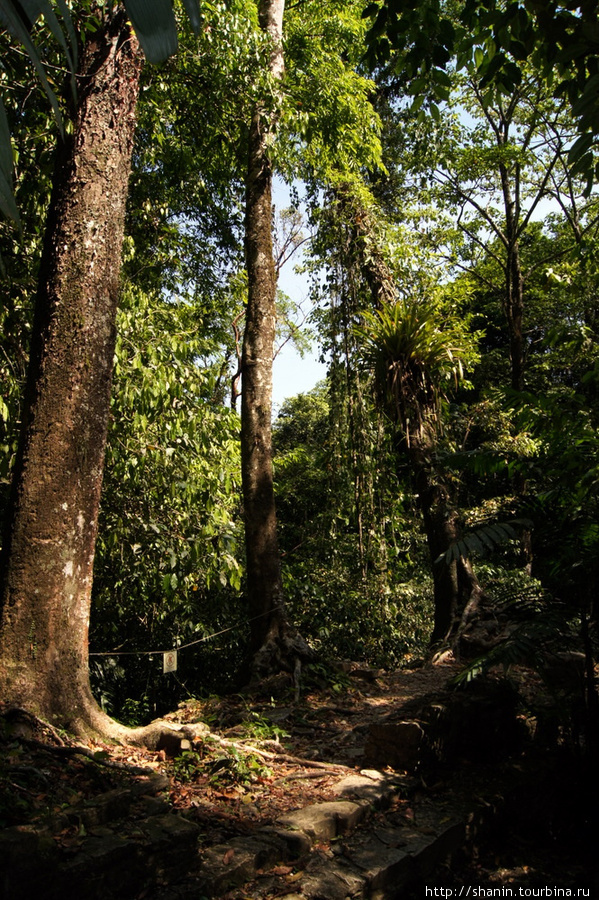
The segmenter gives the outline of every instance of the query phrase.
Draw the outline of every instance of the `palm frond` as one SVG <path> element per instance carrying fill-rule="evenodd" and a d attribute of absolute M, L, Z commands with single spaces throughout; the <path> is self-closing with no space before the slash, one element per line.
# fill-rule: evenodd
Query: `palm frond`
<path fill-rule="evenodd" d="M 4 107 L 0 101 L 0 211 L 8 218 L 17 223 L 19 222 L 19 215 L 13 192 L 13 161 L 9 127 Z"/>
<path fill-rule="evenodd" d="M 455 560 L 461 558 L 468 559 L 474 553 L 484 554 L 488 550 L 493 550 L 499 545 L 508 541 L 518 540 L 520 530 L 533 528 L 532 522 L 527 519 L 514 519 L 508 522 L 485 524 L 469 532 L 457 541 L 453 542 L 444 553 L 439 555 L 435 561 L 435 565 L 444 562 L 448 565 Z"/>
<path fill-rule="evenodd" d="M 58 7 L 62 20 L 62 24 L 49 0 L 22 0 L 18 3 L 13 0 L 0 0 L 0 25 L 24 47 L 36 71 L 40 83 L 52 107 L 57 124 L 62 132 L 63 122 L 57 98 L 49 83 L 42 61 L 31 36 L 31 26 L 42 16 L 46 26 L 62 48 L 71 74 L 73 91 L 75 86 L 74 77 L 77 61 L 77 41 L 69 9 L 64 0 L 58 0 Z M 5 217 L 19 225 L 20 218 L 13 191 L 13 158 L 10 134 L 5 108 L 0 98 L 0 210 Z"/>
<path fill-rule="evenodd" d="M 44 66 L 30 33 L 31 26 L 42 16 L 46 26 L 62 48 L 73 79 L 77 60 L 77 45 L 73 25 L 68 7 L 62 0 L 59 5 L 63 16 L 64 26 L 59 22 L 52 4 L 51 0 L 26 0 L 22 3 L 18 3 L 13 0 L 0 0 L 0 23 L 25 49 L 51 105 L 57 122 L 62 129 L 62 118 L 57 98 L 49 83 Z"/>
<path fill-rule="evenodd" d="M 177 51 L 177 31 L 176 22 L 171 0 L 124 0 L 126 10 L 146 58 L 151 62 L 156 64 L 162 62 Z"/>
<path fill-rule="evenodd" d="M 511 636 L 482 655 L 469 662 L 467 666 L 452 679 L 452 683 L 456 685 L 462 685 L 486 674 L 492 669 L 500 666 L 506 670 L 515 665 L 528 665 L 535 669 L 541 665 L 541 656 L 535 640 L 523 630 L 513 632 Z"/>
<path fill-rule="evenodd" d="M 465 684 L 499 666 L 506 670 L 515 665 L 525 665 L 542 674 L 547 665 L 547 661 L 558 645 L 560 650 L 570 646 L 576 647 L 574 638 L 566 636 L 562 611 L 549 609 L 543 612 L 534 611 L 528 619 L 516 624 L 506 638 L 484 653 L 471 661 L 451 681 L 456 685 Z"/>

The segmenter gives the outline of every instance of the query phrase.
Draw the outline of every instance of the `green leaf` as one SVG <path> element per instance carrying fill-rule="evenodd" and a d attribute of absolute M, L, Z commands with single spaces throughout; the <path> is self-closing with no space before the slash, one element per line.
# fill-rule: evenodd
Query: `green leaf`
<path fill-rule="evenodd" d="M 378 14 L 380 8 L 379 3 L 373 2 L 368 4 L 365 8 L 362 13 L 362 19 L 370 18 Z"/>
<path fill-rule="evenodd" d="M 201 18 L 199 7 L 197 0 L 183 0 L 183 4 L 190 20 L 190 23 L 195 34 L 200 33 L 202 19 Z"/>
<path fill-rule="evenodd" d="M 177 29 L 174 13 L 170 0 L 125 0 L 125 6 L 138 39 L 145 55 L 150 62 L 156 64 L 163 62 L 177 51 Z"/>
<path fill-rule="evenodd" d="M 568 155 L 568 161 L 569 165 L 572 165 L 578 161 L 589 150 L 593 143 L 594 139 L 594 135 L 590 133 L 586 133 L 579 136 L 570 149 Z"/>
<path fill-rule="evenodd" d="M 584 89 L 581 95 L 572 108 L 572 111 L 575 116 L 585 116 L 588 112 L 596 109 L 599 92 L 599 74 L 595 74 L 585 82 Z"/>
<path fill-rule="evenodd" d="M 12 185 L 13 170 L 12 151 L 10 135 L 6 113 L 3 105 L 0 101 L 0 208 L 6 217 L 17 223 L 19 222 L 19 214 L 14 198 Z"/>

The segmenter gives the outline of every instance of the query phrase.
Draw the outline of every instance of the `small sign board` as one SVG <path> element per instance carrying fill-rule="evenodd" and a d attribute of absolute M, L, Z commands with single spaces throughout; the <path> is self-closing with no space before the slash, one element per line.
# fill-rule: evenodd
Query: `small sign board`
<path fill-rule="evenodd" d="M 177 671 L 177 650 L 172 650 L 163 653 L 163 673 L 165 674 L 171 672 Z"/>

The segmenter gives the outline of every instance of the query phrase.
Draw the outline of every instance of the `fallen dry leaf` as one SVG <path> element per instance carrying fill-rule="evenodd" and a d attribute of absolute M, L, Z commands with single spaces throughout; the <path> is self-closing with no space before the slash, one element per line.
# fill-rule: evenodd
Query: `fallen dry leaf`
<path fill-rule="evenodd" d="M 287 875 L 285 879 L 287 883 L 293 883 L 297 881 L 302 877 L 304 871 L 300 871 L 294 874 Z"/>

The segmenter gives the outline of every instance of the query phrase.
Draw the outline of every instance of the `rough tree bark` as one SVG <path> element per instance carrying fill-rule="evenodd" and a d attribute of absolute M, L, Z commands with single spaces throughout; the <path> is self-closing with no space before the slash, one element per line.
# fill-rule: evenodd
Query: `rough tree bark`
<path fill-rule="evenodd" d="M 431 647 L 450 641 L 455 644 L 462 627 L 466 625 L 478 610 L 483 593 L 469 560 L 461 557 L 449 563 L 439 559 L 449 548 L 462 537 L 462 528 L 458 511 L 452 503 L 450 490 L 433 464 L 434 444 L 420 433 L 414 432 L 410 436 L 407 451 L 411 466 L 414 484 L 422 516 L 431 560 L 434 589 L 434 622 L 430 642 Z"/>
<path fill-rule="evenodd" d="M 272 168 L 269 149 L 276 129 L 277 111 L 258 104 L 253 113 L 250 130 L 246 192 L 245 235 L 246 264 L 248 275 L 248 297 L 242 353 L 241 452 L 248 596 L 251 622 L 250 651 L 252 657 L 251 674 L 256 677 L 281 668 L 293 668 L 296 660 L 309 655 L 309 649 L 289 624 L 284 602 L 278 542 L 273 477 L 271 429 L 272 401 L 272 368 L 276 321 L 276 274 L 272 242 Z M 259 0 L 259 23 L 271 40 L 270 73 L 275 82 L 281 79 L 284 71 L 283 40 L 284 0 Z"/>
<path fill-rule="evenodd" d="M 107 720 L 91 696 L 88 672 L 88 629 L 93 565 L 110 398 L 122 239 L 142 56 L 122 9 L 105 7 L 101 28 L 90 34 L 81 55 L 73 135 L 59 145 L 52 202 L 45 233 L 37 297 L 22 437 L 14 478 L 11 509 L 3 551 L 0 634 L 0 696 L 74 732 L 106 729 Z"/>

